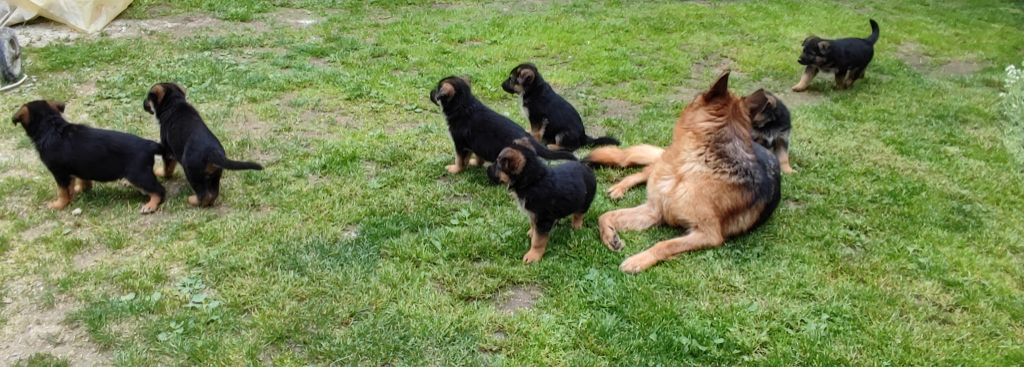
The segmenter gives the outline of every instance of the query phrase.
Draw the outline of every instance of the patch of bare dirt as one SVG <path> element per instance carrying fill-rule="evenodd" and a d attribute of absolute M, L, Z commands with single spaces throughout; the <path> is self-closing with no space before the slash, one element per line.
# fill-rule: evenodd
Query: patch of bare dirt
<path fill-rule="evenodd" d="M 498 297 L 496 307 L 502 312 L 508 314 L 513 314 L 519 311 L 532 309 L 538 299 L 542 296 L 542 292 L 539 286 L 531 284 L 526 285 L 517 285 L 505 291 Z"/>
<path fill-rule="evenodd" d="M 702 83 L 710 85 L 713 80 L 708 79 L 717 76 L 726 70 L 731 70 L 730 77 L 740 77 L 744 75 L 738 68 L 737 63 L 729 57 L 715 53 L 705 57 L 693 65 L 691 69 L 691 78 L 697 81 L 705 81 Z"/>
<path fill-rule="evenodd" d="M 920 72 L 926 71 L 927 68 L 931 61 L 931 57 L 925 54 L 922 45 L 912 42 L 905 42 L 897 46 L 896 57 L 905 63 L 913 69 Z"/>
<path fill-rule="evenodd" d="M 17 32 L 19 41 L 23 47 L 42 47 L 55 42 L 64 43 L 80 39 L 95 39 L 103 37 L 116 38 L 131 38 L 147 36 L 165 33 L 177 38 L 181 38 L 195 35 L 199 31 L 210 31 L 222 34 L 234 31 L 244 31 L 244 28 L 259 30 L 261 25 L 257 23 L 237 23 L 237 26 L 225 27 L 225 21 L 205 15 L 178 15 L 167 17 L 141 20 L 137 19 L 116 19 L 109 24 L 101 31 L 94 34 L 87 34 L 76 31 L 62 24 L 44 20 L 31 22 L 23 25 L 17 25 L 13 27 Z"/>
<path fill-rule="evenodd" d="M 974 74 L 987 66 L 985 63 L 971 60 L 956 59 L 958 60 L 953 60 L 943 65 L 936 70 L 941 75 L 962 76 Z"/>
<path fill-rule="evenodd" d="M 608 99 L 601 101 L 601 103 L 605 110 L 599 117 L 603 119 L 617 119 L 629 121 L 636 119 L 636 118 L 641 110 L 640 106 L 629 101 L 618 99 Z"/>
<path fill-rule="evenodd" d="M 284 8 L 271 13 L 267 16 L 269 19 L 295 27 L 305 28 L 319 23 L 321 19 L 308 10 L 302 9 Z"/>
<path fill-rule="evenodd" d="M 89 339 L 83 327 L 66 322 L 67 315 L 79 307 L 70 297 L 58 296 L 51 308 L 38 304 L 45 291 L 45 285 L 41 280 L 32 278 L 20 278 L 7 283 L 7 293 L 11 301 L 2 311 L 4 316 L 8 321 L 0 330 L 0 365 L 9 366 L 22 359 L 38 353 L 47 353 L 68 360 L 72 366 L 107 366 L 113 364 L 110 353 L 102 350 Z"/>
<path fill-rule="evenodd" d="M 53 221 L 48 221 L 39 224 L 22 232 L 21 237 L 26 243 L 30 243 L 43 236 L 51 232 L 58 227 L 58 223 Z"/>
<path fill-rule="evenodd" d="M 773 93 L 790 109 L 797 107 L 816 104 L 825 101 L 827 97 L 819 91 L 811 90 L 798 93 L 787 90 L 785 92 Z"/>
<path fill-rule="evenodd" d="M 98 264 L 104 260 L 111 257 L 112 253 L 110 249 L 105 246 L 98 245 L 81 251 L 73 257 L 72 262 L 73 266 L 76 271 L 81 271 L 92 267 Z"/>

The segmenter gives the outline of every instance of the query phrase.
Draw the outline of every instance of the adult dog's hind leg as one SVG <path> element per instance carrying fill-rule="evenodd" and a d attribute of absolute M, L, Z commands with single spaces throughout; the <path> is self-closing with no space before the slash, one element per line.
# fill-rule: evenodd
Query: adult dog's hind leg
<path fill-rule="evenodd" d="M 598 220 L 599 229 L 602 242 L 611 250 L 616 251 L 621 250 L 624 244 L 617 234 L 617 230 L 640 230 L 652 227 L 661 223 L 663 219 L 659 211 L 649 203 L 632 208 L 616 210 L 601 215 Z"/>
<path fill-rule="evenodd" d="M 624 195 L 628 190 L 637 185 L 646 182 L 653 171 L 653 165 L 649 165 L 640 172 L 627 176 L 617 183 L 609 188 L 607 192 L 610 198 L 614 199 L 618 199 L 624 196 Z"/>
<path fill-rule="evenodd" d="M 620 266 L 621 271 L 629 273 L 635 273 L 640 272 L 652 266 L 661 261 L 671 258 L 680 253 L 712 247 L 721 246 L 724 242 L 724 238 L 720 232 L 715 230 L 711 225 L 707 229 L 700 227 L 693 227 L 687 235 L 677 238 L 659 242 L 650 248 L 640 253 L 634 255 L 626 259 Z"/>

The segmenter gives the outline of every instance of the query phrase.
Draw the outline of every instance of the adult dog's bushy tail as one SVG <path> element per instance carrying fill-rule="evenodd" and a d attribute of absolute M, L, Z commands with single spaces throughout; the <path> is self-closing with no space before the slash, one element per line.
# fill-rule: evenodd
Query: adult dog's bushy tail
<path fill-rule="evenodd" d="M 252 162 L 236 161 L 231 160 L 223 156 L 216 156 L 211 159 L 211 163 L 219 167 L 230 170 L 262 170 L 263 168 L 260 164 Z"/>
<path fill-rule="evenodd" d="M 609 136 L 594 138 L 588 135 L 584 135 L 585 139 L 584 145 L 589 147 L 592 146 L 613 145 L 617 146 L 621 144 L 618 140 L 614 138 Z"/>
<path fill-rule="evenodd" d="M 640 166 L 646 166 L 655 163 L 661 156 L 665 149 L 658 147 L 644 144 L 625 148 L 613 147 L 603 147 L 593 150 L 584 160 L 587 164 L 592 165 L 621 167 Z"/>
<path fill-rule="evenodd" d="M 876 43 L 879 37 L 879 27 L 877 23 L 877 22 L 872 19 L 869 19 L 870 24 L 872 29 L 872 33 L 871 34 L 866 40 L 867 41 L 872 44 L 872 45 Z"/>

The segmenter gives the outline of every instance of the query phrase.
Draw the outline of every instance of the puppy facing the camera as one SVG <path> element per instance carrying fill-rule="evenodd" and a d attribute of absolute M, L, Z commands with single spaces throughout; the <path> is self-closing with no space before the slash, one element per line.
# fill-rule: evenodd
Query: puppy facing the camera
<path fill-rule="evenodd" d="M 550 150 L 534 139 L 521 127 L 508 118 L 494 111 L 485 105 L 472 94 L 469 82 L 459 77 L 451 76 L 439 81 L 436 88 L 430 92 L 430 100 L 441 107 L 446 118 L 455 149 L 456 158 L 454 164 L 447 166 L 447 172 L 454 174 L 463 171 L 467 165 L 477 165 L 486 162 L 495 162 L 502 149 L 511 145 L 516 140 L 526 137 L 539 156 L 546 159 L 563 160 L 577 160 L 571 152 Z M 487 171 L 492 182 L 496 180 L 495 172 L 493 166 Z"/>
<path fill-rule="evenodd" d="M 220 142 L 208 128 L 196 109 L 186 101 L 186 92 L 178 85 L 171 83 L 158 83 L 151 88 L 144 102 L 144 109 L 158 119 L 160 126 L 160 139 L 163 150 L 164 171 L 160 174 L 166 178 L 172 177 L 177 162 L 181 164 L 187 179 L 195 194 L 187 198 L 191 206 L 211 206 L 219 196 L 220 180 L 224 169 L 235 170 L 262 170 L 262 166 L 256 163 L 229 160 Z"/>
<path fill-rule="evenodd" d="M 783 102 L 774 95 L 766 91 L 764 91 L 767 101 L 765 108 L 751 119 L 752 125 L 752 137 L 753 141 L 772 151 L 779 161 L 782 173 L 795 173 L 790 164 L 788 151 L 790 143 L 791 119 L 790 112 Z"/>
<path fill-rule="evenodd" d="M 596 179 L 592 170 L 587 166 L 579 162 L 568 162 L 551 168 L 537 156 L 533 142 L 528 138 L 520 138 L 500 152 L 495 165 L 499 180 L 507 185 L 521 208 L 528 214 L 530 221 L 530 229 L 528 234 L 531 239 L 530 250 L 522 257 L 525 264 L 540 261 L 546 249 L 550 231 L 559 219 L 572 215 L 572 228 L 577 229 L 582 227 L 584 214 L 588 211 L 596 192 Z"/>
<path fill-rule="evenodd" d="M 823 39 L 815 36 L 808 37 L 803 42 L 803 51 L 797 62 L 806 66 L 805 71 L 798 84 L 792 87 L 792 91 L 799 92 L 805 91 L 819 71 L 834 73 L 837 89 L 845 89 L 851 86 L 857 80 L 863 78 L 865 70 L 873 57 L 873 47 L 879 37 L 879 25 L 873 20 L 869 20 L 872 30 L 871 35 L 867 38 L 846 38 L 834 40 Z"/>
<path fill-rule="evenodd" d="M 526 63 L 517 66 L 512 70 L 507 80 L 502 83 L 502 89 L 508 93 L 520 95 L 524 117 L 530 122 L 531 132 L 536 139 L 548 144 L 549 149 L 574 151 L 583 146 L 614 145 L 620 145 L 619 141 L 611 137 L 604 137 L 594 138 L 587 135 L 580 115 L 573 106 L 558 94 L 554 90 L 542 77 L 534 64 Z"/>
<path fill-rule="evenodd" d="M 14 124 L 20 123 L 33 143 L 41 159 L 56 180 L 58 199 L 48 205 L 54 209 L 64 209 L 72 200 L 74 195 L 91 189 L 93 181 L 107 182 L 123 178 L 149 196 L 149 201 L 139 210 L 143 215 L 155 212 L 163 200 L 166 191 L 158 182 L 153 172 L 154 156 L 162 150 L 158 143 L 129 134 L 115 131 L 93 128 L 83 125 L 70 123 L 62 117 L 66 105 L 60 102 L 37 100 L 25 104 L 19 108 L 12 118 Z M 76 185 L 72 190 L 73 180 Z"/>

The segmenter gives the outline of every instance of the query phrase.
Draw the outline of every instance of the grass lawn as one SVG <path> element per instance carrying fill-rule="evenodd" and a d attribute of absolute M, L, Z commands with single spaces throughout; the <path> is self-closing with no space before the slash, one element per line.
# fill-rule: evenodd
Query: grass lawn
<path fill-rule="evenodd" d="M 1022 63 L 1024 4 L 1012 1 L 675 1 L 651 2 L 532 1 L 484 2 L 249 0 L 136 1 L 123 17 L 136 20 L 173 19 L 203 23 L 165 28 L 136 37 L 95 36 L 23 50 L 32 83 L 0 96 L 0 110 L 12 113 L 24 102 L 43 97 L 68 101 L 68 119 L 158 139 L 158 126 L 141 106 L 149 86 L 158 81 L 179 81 L 232 158 L 262 162 L 266 171 L 227 172 L 219 206 L 204 210 L 187 207 L 188 188 L 181 174 L 166 183 L 169 199 L 155 215 L 136 214 L 145 197 L 121 183 L 100 184 L 71 204 L 82 214 L 46 209 L 55 187 L 20 126 L 4 125 L 0 135 L 0 351 L 0 365 L 334 365 L 397 366 L 451 365 L 574 366 L 776 365 L 1008 366 L 1024 364 L 1024 192 L 1019 129 L 1010 129 L 1000 101 L 1005 65 Z M 480 99 L 526 126 L 515 97 L 502 92 L 499 84 L 516 63 L 534 61 L 549 82 L 580 110 L 590 131 L 616 136 L 626 144 L 669 144 L 675 118 L 690 98 L 726 66 L 734 71 L 730 85 L 739 94 L 763 87 L 778 94 L 793 110 L 793 174 L 783 178 L 783 203 L 766 226 L 719 249 L 684 255 L 635 276 L 620 273 L 617 265 L 629 255 L 682 232 L 671 228 L 621 233 L 628 246 L 620 254 L 607 250 L 598 239 L 595 219 L 604 212 L 643 203 L 645 190 L 634 190 L 616 202 L 599 193 L 580 232 L 558 225 L 542 263 L 524 267 L 528 222 L 503 188 L 488 185 L 482 169 L 446 175 L 453 154 L 444 119 L 426 95 L 439 79 L 450 74 L 469 76 Z M 882 34 L 866 78 L 849 91 L 836 91 L 830 76 L 820 76 L 805 95 L 788 92 L 803 70 L 796 62 L 802 40 L 812 32 L 825 37 L 869 35 L 868 17 L 878 20 Z M 599 191 L 635 170 L 598 169 Z"/>

